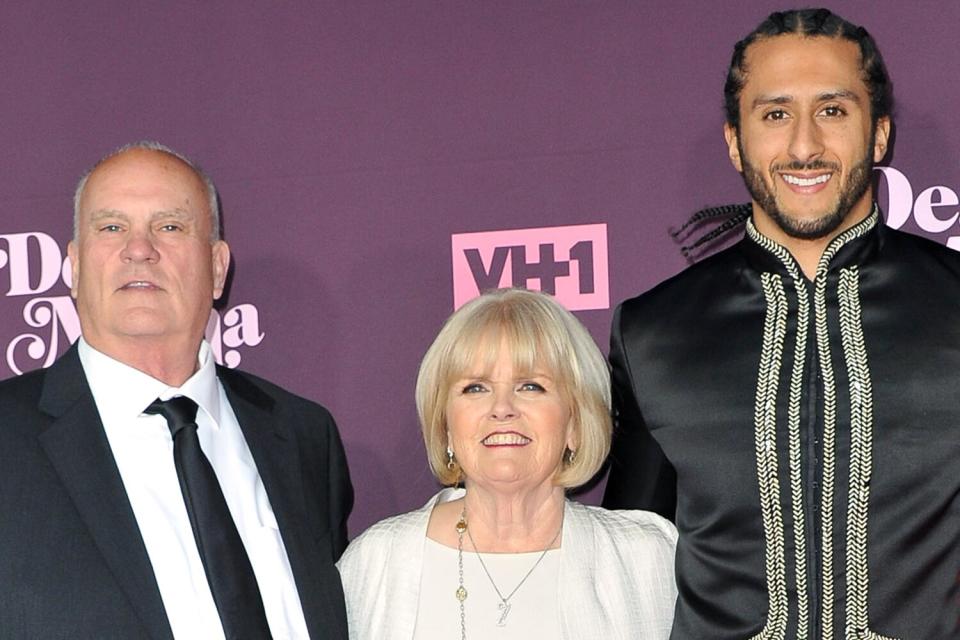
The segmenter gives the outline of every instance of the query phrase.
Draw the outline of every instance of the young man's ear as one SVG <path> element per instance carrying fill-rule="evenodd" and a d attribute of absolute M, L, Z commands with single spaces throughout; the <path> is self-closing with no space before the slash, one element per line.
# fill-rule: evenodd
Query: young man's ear
<path fill-rule="evenodd" d="M 742 173 L 743 169 L 740 155 L 738 135 L 737 129 L 728 122 L 724 124 L 724 135 L 728 148 L 728 156 L 731 162 L 737 171 Z"/>
<path fill-rule="evenodd" d="M 875 163 L 880 162 L 886 154 L 888 149 L 890 131 L 891 129 L 891 122 L 889 116 L 885 116 L 878 119 L 874 131 L 874 147 L 873 158 Z"/>

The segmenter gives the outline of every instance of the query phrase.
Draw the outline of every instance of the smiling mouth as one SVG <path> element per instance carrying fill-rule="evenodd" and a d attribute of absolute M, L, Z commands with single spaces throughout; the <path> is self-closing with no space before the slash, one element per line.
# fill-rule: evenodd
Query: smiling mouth
<path fill-rule="evenodd" d="M 158 290 L 161 288 L 149 281 L 141 280 L 136 280 L 128 282 L 121 286 L 118 290 Z"/>
<path fill-rule="evenodd" d="M 484 446 L 523 446 L 530 443 L 531 439 L 515 432 L 495 432 L 484 438 L 481 442 Z"/>
<path fill-rule="evenodd" d="M 803 177 L 785 173 L 780 176 L 788 184 L 800 187 L 811 187 L 825 183 L 830 180 L 833 174 L 829 173 L 822 174 L 814 177 Z"/>

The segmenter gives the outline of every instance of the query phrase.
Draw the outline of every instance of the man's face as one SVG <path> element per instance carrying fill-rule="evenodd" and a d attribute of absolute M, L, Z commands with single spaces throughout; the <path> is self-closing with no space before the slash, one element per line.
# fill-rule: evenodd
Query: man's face
<path fill-rule="evenodd" d="M 767 217 L 785 236 L 802 239 L 830 238 L 869 214 L 872 198 L 871 182 L 872 166 L 884 156 L 890 127 L 888 118 L 880 118 L 874 131 L 871 123 L 869 93 L 860 68 L 860 52 L 856 43 L 840 38 L 806 37 L 790 34 L 760 40 L 749 47 L 746 54 L 746 81 L 740 96 L 740 129 L 724 126 L 730 159 L 741 174 L 753 199 L 758 218 Z"/>
<path fill-rule="evenodd" d="M 136 148 L 104 161 L 89 177 L 79 204 L 79 224 L 77 238 L 67 247 L 73 274 L 72 296 L 76 299 L 83 336 L 93 347 L 121 360 L 137 345 L 149 343 L 174 348 L 198 345 L 209 317 L 212 301 L 221 295 L 229 261 L 229 250 L 223 241 L 211 242 L 211 221 L 204 182 L 184 163 L 169 154 Z"/>

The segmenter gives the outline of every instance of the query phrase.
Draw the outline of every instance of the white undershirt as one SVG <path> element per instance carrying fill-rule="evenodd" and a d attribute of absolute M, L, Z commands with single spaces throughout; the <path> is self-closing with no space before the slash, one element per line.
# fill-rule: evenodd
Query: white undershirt
<path fill-rule="evenodd" d="M 503 626 L 496 624 L 501 614 L 500 600 L 479 562 L 476 553 L 463 551 L 464 583 L 468 594 L 465 603 L 466 638 L 490 640 L 527 640 L 531 638 L 552 639 L 561 637 L 558 599 L 560 559 L 559 548 L 547 552 L 544 558 L 509 600 L 511 608 Z M 461 637 L 459 604 L 455 596 L 458 585 L 458 551 L 427 538 L 425 547 L 414 640 L 448 640 Z M 506 596 L 516 587 L 541 555 L 542 551 L 528 553 L 483 553 L 483 560 L 502 594 Z"/>
<path fill-rule="evenodd" d="M 198 356 L 199 370 L 178 389 L 96 351 L 81 338 L 77 349 L 151 563 L 174 636 L 177 640 L 216 640 L 225 638 L 184 504 L 173 459 L 173 440 L 164 417 L 141 413 L 155 398 L 167 399 L 182 394 L 198 403 L 197 426 L 201 447 L 213 467 L 255 573 L 272 635 L 276 639 L 308 639 L 308 634 L 296 586 L 272 508 L 235 415 L 216 376 L 215 364 L 209 345 L 203 341 Z"/>

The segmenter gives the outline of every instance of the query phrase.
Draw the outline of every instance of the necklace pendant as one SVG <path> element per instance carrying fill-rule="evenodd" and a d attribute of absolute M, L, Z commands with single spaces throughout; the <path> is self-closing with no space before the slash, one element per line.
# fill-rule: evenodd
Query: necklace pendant
<path fill-rule="evenodd" d="M 462 603 L 467 597 L 467 591 L 462 585 L 455 591 L 455 596 L 458 601 Z"/>
<path fill-rule="evenodd" d="M 498 608 L 501 612 L 500 616 L 497 622 L 498 627 L 506 627 L 506 619 L 510 612 L 512 605 L 507 602 L 503 601 L 498 606 Z"/>

